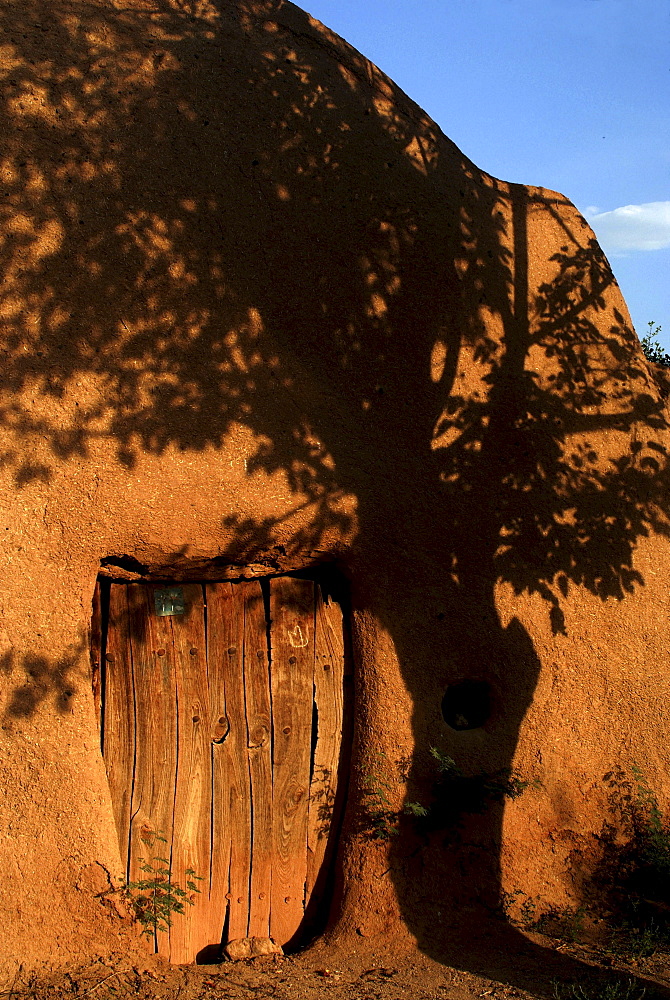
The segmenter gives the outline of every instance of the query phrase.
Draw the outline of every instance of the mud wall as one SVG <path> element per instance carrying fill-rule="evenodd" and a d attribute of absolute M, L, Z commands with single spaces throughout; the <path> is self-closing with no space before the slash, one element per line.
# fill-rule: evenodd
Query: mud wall
<path fill-rule="evenodd" d="M 614 764 L 642 760 L 663 802 L 667 797 L 666 567 L 668 562 L 666 416 L 612 273 L 585 221 L 561 194 L 497 181 L 477 168 L 374 66 L 298 8 L 280 1 L 71 3 L 2 3 L 0 233 L 2 589 L 0 593 L 2 692 L 0 899 L 3 967 L 69 961 L 127 946 L 128 925 L 99 896 L 120 866 L 91 696 L 88 637 L 94 581 L 105 560 L 129 574 L 197 579 L 214 561 L 221 578 L 283 572 L 334 560 L 351 582 L 357 679 L 354 759 L 330 934 L 342 944 L 397 935 L 449 960 L 450 919 L 474 906 L 496 907 L 503 885 L 563 906 L 576 900 L 575 863 L 596 844 L 608 807 L 601 776 Z M 416 852 L 411 828 L 389 841 L 369 836 L 370 791 L 384 783 L 395 806 L 431 798 L 434 745 L 471 773 L 513 767 L 531 784 L 518 799 L 470 820 L 456 842 L 437 832 Z M 455 729 L 445 723 L 440 704 L 449 685 L 466 679 L 488 685 L 490 711 L 478 727 Z"/>

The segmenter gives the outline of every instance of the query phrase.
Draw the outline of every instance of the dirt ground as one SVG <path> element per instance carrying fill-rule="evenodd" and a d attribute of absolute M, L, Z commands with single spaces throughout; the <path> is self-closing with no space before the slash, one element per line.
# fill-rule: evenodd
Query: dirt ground
<path fill-rule="evenodd" d="M 0 992 L 1 1000 L 73 998 L 99 1000 L 134 997 L 144 1000 L 214 1000 L 228 998 L 291 1000 L 455 1000 L 523 998 L 551 998 L 555 1000 L 650 1000 L 670 998 L 670 956 L 658 955 L 627 962 L 591 948 L 509 928 L 496 928 L 464 943 L 458 969 L 416 952 L 370 949 L 343 957 L 320 945 L 293 956 L 259 958 L 216 965 L 170 966 L 156 958 L 125 955 L 43 976 L 18 974 L 11 986 Z"/>

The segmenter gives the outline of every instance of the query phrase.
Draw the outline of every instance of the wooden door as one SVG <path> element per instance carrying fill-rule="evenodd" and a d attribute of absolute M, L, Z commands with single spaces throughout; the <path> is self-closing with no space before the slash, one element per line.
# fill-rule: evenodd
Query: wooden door
<path fill-rule="evenodd" d="M 130 882 L 142 877 L 140 866 L 149 853 L 167 856 L 172 879 L 185 887 L 189 868 L 202 878 L 184 915 L 175 915 L 169 931 L 157 934 L 156 949 L 177 963 L 193 962 L 201 951 L 239 937 L 272 937 L 277 944 L 294 946 L 310 934 L 323 909 L 344 792 L 341 752 L 345 710 L 345 663 L 342 612 L 338 603 L 324 600 L 319 585 L 304 579 L 276 578 L 262 584 L 258 581 L 174 585 L 110 584 L 102 641 L 101 738 L 122 856 Z M 166 839 L 149 852 L 146 842 L 157 834 Z"/>

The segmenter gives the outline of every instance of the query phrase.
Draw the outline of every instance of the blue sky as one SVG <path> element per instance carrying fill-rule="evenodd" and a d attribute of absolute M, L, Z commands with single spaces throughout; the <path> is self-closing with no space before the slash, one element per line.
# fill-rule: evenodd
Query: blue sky
<path fill-rule="evenodd" d="M 670 12 L 670 0 L 303 0 L 301 5 L 363 52 L 429 113 L 447 135 L 481 168 L 501 179 L 550 187 L 568 196 L 589 219 L 620 283 L 639 336 L 644 335 L 649 319 L 662 326 L 661 342 L 670 350 Z"/>

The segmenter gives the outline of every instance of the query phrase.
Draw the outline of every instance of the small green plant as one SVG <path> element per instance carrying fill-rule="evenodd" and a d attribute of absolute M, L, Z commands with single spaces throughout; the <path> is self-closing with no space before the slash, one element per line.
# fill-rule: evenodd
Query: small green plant
<path fill-rule="evenodd" d="M 670 822 L 659 805 L 657 797 L 641 768 L 635 763 L 628 774 L 621 768 L 615 768 L 603 777 L 610 790 L 610 806 L 617 822 L 604 828 L 602 839 L 605 849 L 599 866 L 592 878 L 592 884 L 604 903 L 611 932 L 608 950 L 621 957 L 634 959 L 647 958 L 659 951 L 667 953 L 670 949 Z"/>
<path fill-rule="evenodd" d="M 481 798 L 483 806 L 490 800 L 499 801 L 505 798 L 516 799 L 532 784 L 538 783 L 521 779 L 518 775 L 508 769 L 504 769 L 491 773 L 481 772 L 474 776 L 466 777 L 452 758 L 436 747 L 430 747 L 430 753 L 437 763 L 438 772 L 447 785 L 456 783 L 473 791 L 475 799 Z"/>
<path fill-rule="evenodd" d="M 147 859 L 139 857 L 140 871 L 144 873 L 145 877 L 136 881 L 127 882 L 124 878 L 116 891 L 130 904 L 136 919 L 142 927 L 141 933 L 152 938 L 158 931 L 165 932 L 172 926 L 172 918 L 174 914 L 185 914 L 185 904 L 195 905 L 188 893 L 200 893 L 196 883 L 203 880 L 190 867 L 184 871 L 187 878 L 185 889 L 173 880 L 170 860 L 159 855 Z M 167 843 L 166 839 L 158 832 L 149 831 L 140 839 L 149 849 L 153 849 L 157 843 Z"/>
<path fill-rule="evenodd" d="M 668 933 L 666 929 L 655 921 L 653 917 L 647 922 L 643 919 L 631 919 L 622 921 L 619 926 L 614 928 L 608 946 L 609 952 L 625 960 L 635 960 L 648 958 L 660 951 L 667 951 L 668 945 Z"/>
<path fill-rule="evenodd" d="M 403 813 L 406 815 L 421 819 L 427 817 L 429 813 L 429 809 L 418 802 L 407 802 L 403 808 Z"/>
<path fill-rule="evenodd" d="M 388 797 L 389 783 L 373 775 L 367 775 L 367 784 L 363 792 L 363 816 L 362 825 L 368 837 L 373 840 L 389 841 L 399 834 L 398 826 L 400 813 L 392 808 Z"/>
<path fill-rule="evenodd" d="M 615 790 L 627 842 L 618 852 L 616 859 L 621 879 L 621 884 L 630 900 L 634 916 L 639 916 L 645 902 L 659 909 L 668 910 L 670 902 L 670 822 L 661 809 L 656 795 L 639 765 L 633 764 L 631 768 L 632 782 L 626 780 L 622 771 L 609 772 L 605 777 L 610 787 Z"/>
<path fill-rule="evenodd" d="M 362 828 L 371 839 L 388 841 L 399 834 L 402 817 L 413 819 L 417 832 L 424 834 L 437 830 L 455 828 L 464 813 L 482 813 L 494 802 L 499 802 L 506 798 L 516 799 L 531 784 L 509 770 L 502 770 L 492 773 L 481 772 L 473 776 L 466 776 L 451 757 L 436 747 L 430 747 L 429 752 L 435 763 L 437 773 L 433 786 L 432 802 L 427 805 L 417 801 L 406 802 L 400 810 L 392 808 L 390 784 L 376 774 L 367 774 L 363 798 Z M 407 760 L 398 763 L 399 781 L 406 782 L 410 773 Z"/>
<path fill-rule="evenodd" d="M 557 938 L 572 943 L 577 943 L 582 937 L 586 912 L 585 907 L 581 906 L 575 909 L 551 907 L 533 922 L 532 929 L 551 937 Z"/>
<path fill-rule="evenodd" d="M 493 772 L 479 772 L 473 775 L 466 775 L 451 757 L 438 748 L 430 747 L 430 754 L 436 764 L 437 774 L 433 789 L 432 801 L 420 815 L 413 810 L 413 815 L 418 816 L 417 822 L 422 832 L 437 830 L 456 830 L 465 814 L 483 814 L 493 805 L 508 799 L 516 799 L 533 783 L 525 780 L 509 769 L 503 769 Z"/>
<path fill-rule="evenodd" d="M 525 897 L 520 906 L 520 918 L 521 926 L 527 930 L 531 930 L 535 927 L 537 922 L 536 905 L 536 900 L 524 894 Z"/>
<path fill-rule="evenodd" d="M 640 859 L 643 865 L 647 866 L 652 874 L 655 884 L 660 878 L 665 889 L 670 891 L 670 828 L 664 818 L 655 795 L 649 786 L 644 774 L 637 764 L 633 764 L 631 769 L 637 790 L 636 803 L 638 818 L 638 829 L 640 836 Z"/>
<path fill-rule="evenodd" d="M 581 906 L 576 909 L 543 906 L 538 916 L 538 906 L 541 897 L 531 897 L 518 888 L 512 892 L 507 892 L 503 894 L 500 908 L 504 917 L 512 924 L 521 927 L 525 930 L 538 932 L 548 936 L 572 943 L 578 942 L 582 938 L 586 913 L 585 907 Z"/>
<path fill-rule="evenodd" d="M 600 983 L 594 983 L 590 985 L 586 985 L 579 983 L 562 983 L 554 982 L 554 1000 L 642 1000 L 647 990 L 632 979 L 624 980 L 616 978 Z"/>
<path fill-rule="evenodd" d="M 647 360 L 655 364 L 665 367 L 670 367 L 670 356 L 658 341 L 658 337 L 662 329 L 660 325 L 655 325 L 653 321 L 649 321 L 647 333 L 641 339 L 641 345 Z"/>
<path fill-rule="evenodd" d="M 516 889 L 511 891 L 501 890 L 498 911 L 501 917 L 509 923 L 527 930 L 534 930 L 537 921 L 536 906 L 536 899 L 529 896 L 521 889 Z"/>

